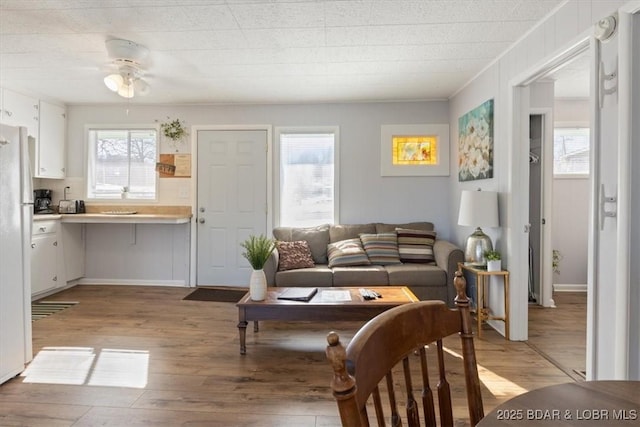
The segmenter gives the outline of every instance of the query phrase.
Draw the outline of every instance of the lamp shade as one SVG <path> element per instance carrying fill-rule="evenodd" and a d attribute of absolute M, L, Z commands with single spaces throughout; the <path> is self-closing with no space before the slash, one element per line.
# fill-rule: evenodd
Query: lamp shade
<path fill-rule="evenodd" d="M 499 225 L 497 192 L 485 191 L 479 191 L 463 190 L 461 195 L 458 224 L 463 226 L 484 227 L 498 227 Z"/>

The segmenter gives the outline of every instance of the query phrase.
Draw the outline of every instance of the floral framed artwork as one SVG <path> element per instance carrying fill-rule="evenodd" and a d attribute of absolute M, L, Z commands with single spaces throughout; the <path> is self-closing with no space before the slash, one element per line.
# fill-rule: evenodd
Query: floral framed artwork
<path fill-rule="evenodd" d="M 381 125 L 381 176 L 449 176 L 449 124 L 419 124 L 417 125 Z"/>
<path fill-rule="evenodd" d="M 459 118 L 458 164 L 459 168 L 458 175 L 459 181 L 469 181 L 493 178 L 493 157 L 494 123 L 494 101 L 492 98 Z"/>

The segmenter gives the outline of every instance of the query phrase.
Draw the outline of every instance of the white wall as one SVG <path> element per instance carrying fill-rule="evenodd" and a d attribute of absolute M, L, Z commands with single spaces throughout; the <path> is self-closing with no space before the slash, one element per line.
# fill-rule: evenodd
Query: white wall
<path fill-rule="evenodd" d="M 554 179 L 553 198 L 553 249 L 559 250 L 562 257 L 559 264 L 559 274 L 554 274 L 554 284 L 577 285 L 587 285 L 587 262 L 588 234 L 589 230 L 588 223 L 590 187 L 589 179 L 582 179 Z"/>
<path fill-rule="evenodd" d="M 493 179 L 480 183 L 484 188 L 500 190 L 506 199 L 506 220 L 499 233 L 504 233 L 509 257 L 513 262 L 510 267 L 513 286 L 510 299 L 512 317 L 511 339 L 527 339 L 527 314 L 526 293 L 521 284 L 526 283 L 525 236 L 523 232 L 526 216 L 523 212 L 527 198 L 518 191 L 527 180 L 520 171 L 524 164 L 523 147 L 512 142 L 521 141 L 524 127 L 520 125 L 522 107 L 528 104 L 529 91 L 515 86 L 564 55 L 581 41 L 590 39 L 592 48 L 597 44 L 592 38 L 593 23 L 620 10 L 621 34 L 601 46 L 602 58 L 608 71 L 620 67 L 620 93 L 609 97 L 599 112 L 602 146 L 598 162 L 601 166 L 599 175 L 591 190 L 594 195 L 601 182 L 619 192 L 617 219 L 608 218 L 603 230 L 592 228 L 595 267 L 589 271 L 589 284 L 593 283 L 588 304 L 587 357 L 587 379 L 638 379 L 640 370 L 640 352 L 637 333 L 640 315 L 628 307 L 635 307 L 639 301 L 637 266 L 630 267 L 637 259 L 638 239 L 628 242 L 627 225 L 631 234 L 637 233 L 638 225 L 631 215 L 638 211 L 633 202 L 640 193 L 640 188 L 631 184 L 626 169 L 635 170 L 637 154 L 625 155 L 632 139 L 626 137 L 627 126 L 632 127 L 636 138 L 638 129 L 630 110 L 631 99 L 637 104 L 637 88 L 630 72 L 620 66 L 639 56 L 636 38 L 625 32 L 629 24 L 627 12 L 640 13 L 640 0 L 622 1 L 570 0 L 562 4 L 558 9 L 452 99 L 450 106 L 451 123 L 462 114 L 490 97 L 496 98 L 496 156 L 494 167 L 504 169 Z M 451 180 L 452 193 L 459 193 L 462 186 Z M 612 163 L 602 161 L 606 157 L 611 160 L 620 149 L 623 154 Z M 457 208 L 457 196 L 452 196 L 452 212 Z M 452 129 L 454 145 L 457 132 Z M 457 231 L 458 242 L 462 233 Z M 624 172 L 618 175 L 618 168 Z"/>
<path fill-rule="evenodd" d="M 630 338 L 630 349 L 640 349 L 640 310 L 637 309 L 640 305 L 640 264 L 637 259 L 640 252 L 640 214 L 640 168 L 636 166 L 632 170 L 631 180 L 632 184 L 631 216 L 632 222 L 630 249 L 631 259 L 631 269 L 630 273 L 631 283 L 631 291 L 629 296 L 631 311 L 629 322 Z M 637 114 L 640 110 L 640 84 L 635 84 L 633 90 L 633 105 L 632 109 L 635 119 L 632 124 L 632 145 L 631 149 L 633 165 L 640 165 L 640 121 Z M 629 378 L 640 378 L 640 352 L 631 353 L 629 364 Z M 640 43 L 635 43 L 634 48 L 633 75 L 640 76 Z M 640 40 L 640 13 L 635 13 L 634 18 L 634 28 L 633 41 Z"/>
<path fill-rule="evenodd" d="M 584 125 L 588 126 L 590 121 L 590 110 L 589 99 L 581 99 L 575 98 L 571 99 L 567 98 L 556 98 L 554 105 L 554 119 L 557 125 L 563 125 L 567 127 L 571 126 Z"/>
<path fill-rule="evenodd" d="M 507 52 L 472 81 L 450 100 L 450 114 L 452 150 L 452 178 L 450 182 L 452 216 L 458 211 L 460 191 L 464 189 L 479 188 L 501 192 L 500 202 L 501 228 L 488 233 L 498 242 L 498 247 L 506 254 L 505 258 L 508 266 L 510 256 L 517 254 L 519 260 L 525 259 L 519 249 L 527 235 L 523 231 L 526 218 L 521 218 L 520 207 L 513 202 L 520 199 L 512 192 L 521 185 L 517 172 L 527 166 L 523 155 L 522 164 L 512 164 L 511 159 L 524 148 L 513 144 L 511 121 L 512 103 L 510 83 L 544 64 L 561 53 L 591 32 L 592 24 L 615 11 L 624 1 L 571 0 L 563 4 L 558 10 L 527 34 Z M 494 163 L 494 179 L 460 183 L 455 178 L 457 154 L 458 117 L 490 98 L 495 98 Z M 512 316 L 511 339 L 522 340 L 527 339 L 527 269 L 511 266 L 512 289 L 510 303 Z M 469 231 L 464 227 L 455 227 L 453 241 L 461 245 Z"/>
<path fill-rule="evenodd" d="M 338 125 L 340 129 L 340 217 L 341 223 L 354 223 L 370 221 L 384 221 L 393 222 L 417 220 L 433 221 L 440 237 L 447 239 L 450 235 L 450 204 L 448 188 L 449 177 L 380 177 L 380 125 L 385 124 L 399 124 L 448 123 L 448 101 L 431 102 L 326 104 L 306 105 L 250 105 L 148 106 L 134 104 L 115 106 L 68 106 L 68 176 L 82 179 L 84 175 L 85 149 L 86 144 L 84 130 L 85 124 L 114 124 L 153 123 L 166 120 L 167 116 L 184 120 L 187 125 L 232 125 L 269 124 L 273 126 L 314 126 Z M 179 198 L 180 187 L 187 185 L 187 179 L 160 179 L 160 199 L 158 203 L 162 205 L 188 205 L 190 201 Z"/>
<path fill-rule="evenodd" d="M 560 251 L 562 258 L 559 264 L 559 274 L 554 274 L 554 284 L 577 285 L 587 285 L 587 275 L 588 255 L 587 251 L 589 230 L 588 226 L 590 190 L 590 182 L 588 178 L 556 178 L 553 182 L 553 248 Z M 555 127 L 562 127 L 589 126 L 590 118 L 589 99 L 556 99 L 554 106 L 554 113 Z"/>

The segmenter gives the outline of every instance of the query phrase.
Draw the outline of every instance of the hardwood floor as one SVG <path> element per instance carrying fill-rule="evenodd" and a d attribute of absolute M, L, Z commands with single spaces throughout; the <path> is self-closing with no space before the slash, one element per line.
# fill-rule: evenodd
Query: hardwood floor
<path fill-rule="evenodd" d="M 568 375 L 577 380 L 583 379 L 586 368 L 586 310 L 587 294 L 583 292 L 562 292 L 553 294 L 556 308 L 545 308 L 535 305 L 529 307 L 529 337 L 528 344 L 542 356 L 546 358 L 560 368 Z"/>
<path fill-rule="evenodd" d="M 38 358 L 29 367 L 28 375 L 17 377 L 0 387 L 0 426 L 308 426 L 340 426 L 336 405 L 329 389 L 331 369 L 325 358 L 326 334 L 335 329 L 346 344 L 363 322 L 261 322 L 260 332 L 247 331 L 247 355 L 240 356 L 237 323 L 238 316 L 235 304 L 182 300 L 192 289 L 180 288 L 128 286 L 77 286 L 46 299 L 61 301 L 79 301 L 76 305 L 33 323 L 34 351 Z M 569 382 L 573 379 L 526 343 L 507 341 L 487 326 L 476 345 L 485 413 L 502 402 L 527 390 L 553 384 Z M 449 362 L 449 377 L 453 390 L 464 375 Z M 455 401 L 456 425 L 465 425 L 466 407 Z M 460 349 L 457 336 L 444 342 L 453 360 Z"/>

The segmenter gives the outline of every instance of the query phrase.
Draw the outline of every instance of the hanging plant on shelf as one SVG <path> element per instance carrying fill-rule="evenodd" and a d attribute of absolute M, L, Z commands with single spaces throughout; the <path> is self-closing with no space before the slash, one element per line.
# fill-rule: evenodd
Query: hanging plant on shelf
<path fill-rule="evenodd" d="M 170 120 L 172 119 L 168 116 L 167 119 L 168 121 L 160 124 L 160 128 L 162 133 L 164 137 L 168 139 L 170 144 L 178 151 L 177 144 L 184 142 L 184 138 L 188 135 L 187 129 L 183 121 L 179 119 Z"/>
<path fill-rule="evenodd" d="M 560 261 L 563 257 L 559 250 L 553 249 L 552 252 L 552 268 L 554 273 L 559 274 L 560 274 L 559 265 L 560 265 Z"/>

